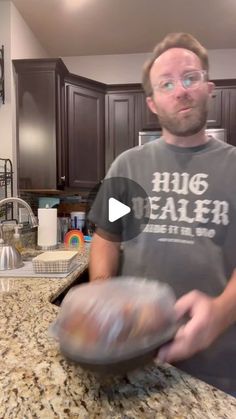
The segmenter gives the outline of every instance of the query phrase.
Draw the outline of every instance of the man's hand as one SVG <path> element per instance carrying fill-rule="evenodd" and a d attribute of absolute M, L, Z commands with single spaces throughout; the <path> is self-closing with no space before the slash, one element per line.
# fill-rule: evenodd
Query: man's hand
<path fill-rule="evenodd" d="M 159 351 L 157 357 L 159 361 L 170 363 L 186 359 L 192 356 L 196 353 L 209 347 L 212 343 L 223 331 L 228 326 L 224 324 L 224 315 L 221 304 L 219 303 L 220 299 L 218 298 L 212 298 L 198 291 L 193 291 L 181 297 L 176 303 L 175 308 L 178 320 L 186 314 L 189 316 L 190 320 L 179 328 L 174 339 L 171 343 L 164 345 Z"/>

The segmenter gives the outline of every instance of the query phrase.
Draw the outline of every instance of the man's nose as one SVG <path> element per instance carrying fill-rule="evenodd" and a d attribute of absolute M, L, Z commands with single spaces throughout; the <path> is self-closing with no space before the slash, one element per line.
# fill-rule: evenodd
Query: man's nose
<path fill-rule="evenodd" d="M 179 80 L 176 80 L 175 83 L 174 95 L 177 97 L 182 97 L 188 95 L 187 89 L 184 87 L 182 82 L 179 78 Z"/>

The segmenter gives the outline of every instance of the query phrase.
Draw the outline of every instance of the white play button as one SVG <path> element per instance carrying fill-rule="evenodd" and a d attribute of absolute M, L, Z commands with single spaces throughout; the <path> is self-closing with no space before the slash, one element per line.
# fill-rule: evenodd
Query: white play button
<path fill-rule="evenodd" d="M 112 222 L 113 222 L 119 219 L 127 214 L 131 212 L 131 211 L 130 207 L 126 205 L 114 198 L 109 198 L 108 217 L 109 221 Z"/>
<path fill-rule="evenodd" d="M 98 189 L 91 191 L 91 202 L 88 201 L 89 213 L 87 217 L 92 226 L 96 228 L 96 233 L 106 240 L 117 242 L 125 242 L 131 240 L 139 235 L 145 228 L 149 222 L 150 206 L 150 200 L 146 192 L 139 184 L 132 180 L 124 177 L 109 177 L 102 182 Z"/>

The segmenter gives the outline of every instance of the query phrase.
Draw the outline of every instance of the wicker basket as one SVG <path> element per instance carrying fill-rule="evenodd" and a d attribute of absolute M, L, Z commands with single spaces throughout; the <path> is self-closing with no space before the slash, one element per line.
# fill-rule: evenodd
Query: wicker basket
<path fill-rule="evenodd" d="M 77 251 L 49 251 L 43 253 L 32 259 L 33 268 L 36 273 L 65 273 L 69 272 L 71 268 L 74 263 L 78 253 Z"/>

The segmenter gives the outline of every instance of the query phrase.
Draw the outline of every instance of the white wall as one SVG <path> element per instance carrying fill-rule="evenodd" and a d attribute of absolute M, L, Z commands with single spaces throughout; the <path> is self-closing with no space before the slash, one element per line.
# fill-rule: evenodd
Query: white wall
<path fill-rule="evenodd" d="M 49 55 L 39 42 L 32 31 L 27 25 L 23 18 L 14 5 L 11 2 L 11 17 L 10 15 L 11 23 L 11 58 L 14 59 L 40 58 L 48 58 Z"/>
<path fill-rule="evenodd" d="M 218 49 L 220 50 L 209 50 L 210 75 L 211 79 L 225 79 L 236 78 L 236 49 L 228 49 L 224 50 Z"/>
<path fill-rule="evenodd" d="M 142 68 L 145 61 L 146 61 L 150 54 L 146 53 L 147 54 L 133 54 L 111 55 L 90 56 L 68 57 L 63 57 L 63 60 L 70 72 L 108 84 L 133 83 L 140 83 L 141 81 Z M 230 49 L 226 50 L 209 50 L 210 74 L 211 79 L 219 79 L 236 78 L 236 49 Z"/>
<path fill-rule="evenodd" d="M 5 83 L 6 99 L 4 105 L 0 103 L 0 158 L 9 158 L 13 161 L 14 179 L 14 193 L 16 193 L 17 180 L 16 176 L 17 172 L 16 151 L 16 113 L 15 92 L 13 72 L 12 59 L 29 58 L 46 58 L 49 56 L 38 41 L 33 33 L 27 25 L 14 5 L 8 0 L 0 1 L 0 40 L 4 46 L 5 54 L 5 58 L 4 62 L 5 66 Z"/>
<path fill-rule="evenodd" d="M 50 56 L 41 45 L 30 28 L 29 28 L 24 20 L 21 15 L 13 4 L 11 3 L 10 15 L 11 27 L 11 59 L 43 58 L 47 58 Z M 17 189 L 17 149 L 16 126 L 16 93 L 14 79 L 14 70 L 12 64 L 10 68 L 11 72 L 11 100 L 12 106 L 11 106 L 12 140 L 12 158 L 14 170 L 14 178 L 15 194 Z"/>
<path fill-rule="evenodd" d="M 111 84 L 134 83 L 141 83 L 141 73 L 143 65 L 149 56 L 148 52 L 146 54 L 131 54 L 109 55 L 87 56 L 67 57 L 63 57 L 64 62 L 70 72 L 76 74 L 99 81 L 104 83 Z"/>

